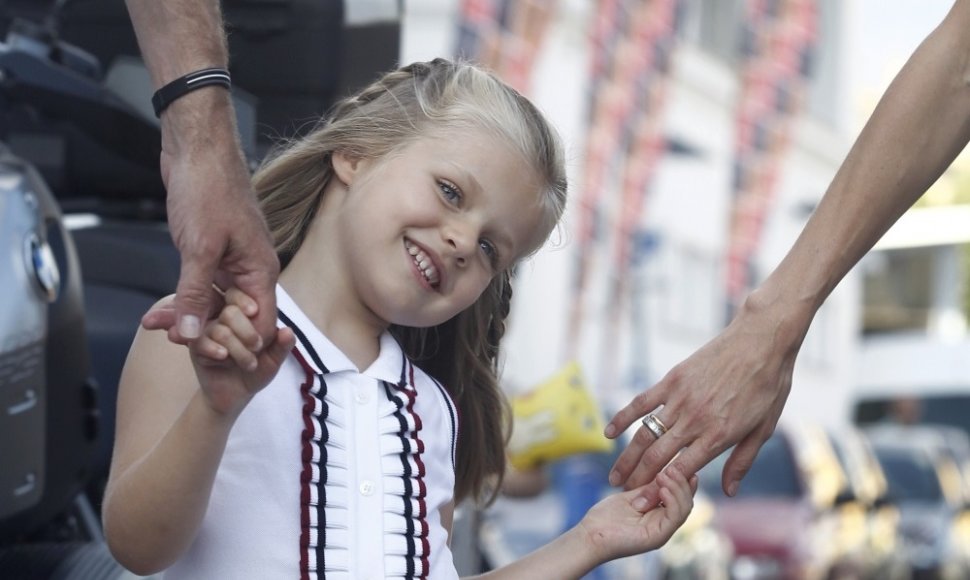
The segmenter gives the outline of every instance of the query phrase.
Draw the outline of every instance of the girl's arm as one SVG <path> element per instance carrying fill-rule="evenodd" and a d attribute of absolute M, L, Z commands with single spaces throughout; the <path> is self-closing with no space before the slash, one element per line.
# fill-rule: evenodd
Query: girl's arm
<path fill-rule="evenodd" d="M 500 569 L 474 577 L 478 580 L 553 578 L 561 579 L 580 578 L 597 566 L 611 560 L 657 549 L 669 540 L 672 535 L 685 521 L 693 506 L 693 496 L 697 486 L 697 476 L 688 479 L 678 470 L 667 470 L 659 475 L 656 481 L 660 486 L 659 496 L 663 505 L 644 512 L 633 506 L 640 494 L 639 490 L 610 495 L 592 507 L 580 523 L 548 544 L 519 560 Z"/>
<path fill-rule="evenodd" d="M 112 553 L 119 562 L 135 573 L 147 575 L 168 567 L 193 541 L 207 507 L 212 485 L 235 415 L 216 413 L 202 395 L 186 349 L 169 342 L 164 332 L 140 330 L 136 336 L 120 379 L 118 399 L 115 442 L 110 474 L 104 497 L 103 516 L 106 537 Z"/>
<path fill-rule="evenodd" d="M 237 351 L 239 336 L 257 337 L 252 326 L 221 340 L 229 345 L 226 353 L 218 353 L 217 341 L 207 339 L 213 334 L 221 334 L 226 325 L 220 323 L 229 311 L 239 317 L 239 309 L 226 306 L 219 320 L 208 324 L 206 336 L 190 345 L 194 351 L 207 350 L 211 355 L 204 355 L 171 343 L 163 331 L 138 331 L 120 379 L 114 453 L 104 500 L 103 519 L 108 543 L 114 556 L 131 571 L 142 574 L 154 573 L 169 566 L 188 548 L 197 533 L 207 507 L 214 480 L 232 425 L 250 399 L 275 373 L 292 344 L 292 333 L 280 331 L 281 336 L 256 359 L 251 352 Z M 258 368 L 250 371 L 250 359 L 258 362 Z"/>

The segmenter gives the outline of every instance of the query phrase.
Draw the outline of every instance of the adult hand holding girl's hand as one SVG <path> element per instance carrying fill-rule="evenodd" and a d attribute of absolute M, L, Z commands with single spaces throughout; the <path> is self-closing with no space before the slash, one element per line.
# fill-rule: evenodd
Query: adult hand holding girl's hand
<path fill-rule="evenodd" d="M 258 310 L 256 302 L 237 288 L 231 288 L 223 294 L 225 303 L 218 317 L 207 323 L 201 336 L 189 344 L 192 361 L 203 392 L 210 405 L 215 411 L 227 414 L 239 412 L 252 397 L 270 382 L 295 344 L 295 336 L 289 328 L 277 329 L 275 338 L 272 343 L 264 347 L 263 339 L 257 331 L 252 318 Z"/>
<path fill-rule="evenodd" d="M 199 336 L 208 319 L 218 313 L 218 303 L 210 289 L 213 283 L 239 288 L 255 301 L 259 309 L 251 318 L 267 345 L 276 329 L 275 287 L 280 267 L 267 226 L 257 203 L 244 157 L 237 140 L 232 102 L 226 91 L 217 87 L 195 91 L 175 101 L 162 116 L 162 152 L 160 162 L 161 175 L 167 192 L 168 224 L 182 264 L 174 302 L 151 310 L 141 320 L 146 329 L 166 329 L 171 342 L 185 344 Z"/>

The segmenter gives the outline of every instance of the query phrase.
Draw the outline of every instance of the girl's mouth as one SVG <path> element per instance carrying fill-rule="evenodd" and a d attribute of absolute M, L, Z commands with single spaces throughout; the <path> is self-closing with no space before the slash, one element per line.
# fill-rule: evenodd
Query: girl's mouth
<path fill-rule="evenodd" d="M 440 277 L 437 269 L 428 255 L 416 245 L 405 239 L 404 243 L 407 251 L 412 256 L 413 262 L 425 279 L 433 288 L 437 288 L 440 281 Z"/>

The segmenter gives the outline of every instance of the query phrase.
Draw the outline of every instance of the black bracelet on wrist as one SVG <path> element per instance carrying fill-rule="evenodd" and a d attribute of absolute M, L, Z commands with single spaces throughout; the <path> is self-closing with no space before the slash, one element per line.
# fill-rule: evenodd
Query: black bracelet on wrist
<path fill-rule="evenodd" d="M 231 80 L 228 70 L 221 68 L 207 68 L 184 75 L 167 84 L 153 94 L 152 103 L 156 117 L 160 117 L 161 113 L 173 102 L 193 90 L 207 86 L 216 85 L 223 86 L 226 90 L 231 90 Z"/>

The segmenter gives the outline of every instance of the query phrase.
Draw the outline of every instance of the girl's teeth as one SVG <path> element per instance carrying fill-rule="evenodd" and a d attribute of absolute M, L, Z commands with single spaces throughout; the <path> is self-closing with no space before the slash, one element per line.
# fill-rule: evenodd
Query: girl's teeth
<path fill-rule="evenodd" d="M 419 267 L 423 275 L 430 283 L 435 284 L 437 281 L 437 273 L 430 260 L 427 255 L 423 253 L 420 249 L 409 242 L 406 242 L 406 247 L 408 252 L 414 259 L 415 264 Z"/>

